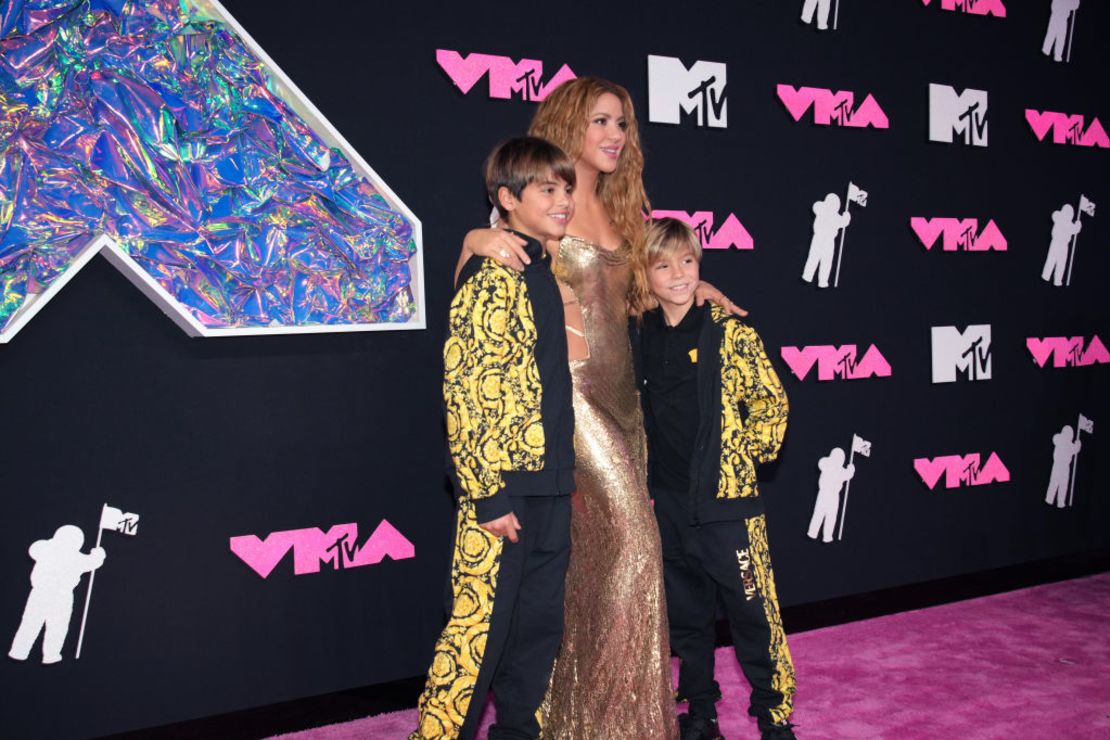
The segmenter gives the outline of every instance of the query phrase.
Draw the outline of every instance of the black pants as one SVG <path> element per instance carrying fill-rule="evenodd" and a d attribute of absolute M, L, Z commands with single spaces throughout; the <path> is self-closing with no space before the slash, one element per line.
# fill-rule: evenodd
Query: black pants
<path fill-rule="evenodd" d="M 563 634 L 565 578 L 570 552 L 570 496 L 565 496 L 513 497 L 513 508 L 521 526 L 518 543 L 504 542 L 486 648 L 460 737 L 466 740 L 475 736 L 487 691 L 493 689 L 498 722 L 490 728 L 489 739 L 536 738 L 541 731 L 535 715 L 544 697 Z"/>
<path fill-rule="evenodd" d="M 690 714 L 715 718 L 714 644 L 717 595 L 721 597 L 730 628 L 734 649 L 742 670 L 752 688 L 749 713 L 759 718 L 761 725 L 782 721 L 791 715 L 795 685 L 793 666 L 782 626 L 771 568 L 763 516 L 691 526 L 687 492 L 655 490 L 655 513 L 660 529 L 672 651 L 680 658 L 679 693 L 689 699 Z"/>

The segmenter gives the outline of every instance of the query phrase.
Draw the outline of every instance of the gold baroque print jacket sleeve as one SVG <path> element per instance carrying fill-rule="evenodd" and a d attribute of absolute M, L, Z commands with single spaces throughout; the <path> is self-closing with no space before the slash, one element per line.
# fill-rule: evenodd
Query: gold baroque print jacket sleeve
<path fill-rule="evenodd" d="M 449 312 L 449 335 L 444 347 L 444 393 L 448 446 L 464 498 L 474 501 L 495 497 L 505 486 L 502 471 L 542 469 L 545 442 L 541 416 L 541 387 L 535 353 L 537 333 L 527 289 L 523 277 L 494 261 L 486 261 L 457 291 Z"/>
<path fill-rule="evenodd" d="M 754 329 L 740 321 L 727 316 L 715 306 L 712 319 L 723 326 L 724 334 L 720 347 L 722 420 L 721 473 L 717 498 L 734 498 L 758 495 L 754 465 L 774 460 L 780 449 L 786 429 L 789 406 L 785 391 L 764 349 L 762 341 Z M 742 421 L 741 406 L 747 410 L 747 419 Z"/>

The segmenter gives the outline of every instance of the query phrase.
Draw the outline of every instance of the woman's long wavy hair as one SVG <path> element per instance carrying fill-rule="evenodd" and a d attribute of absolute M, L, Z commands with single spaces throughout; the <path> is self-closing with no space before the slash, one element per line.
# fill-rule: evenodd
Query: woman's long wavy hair
<path fill-rule="evenodd" d="M 619 235 L 631 245 L 634 259 L 642 252 L 645 227 L 645 213 L 650 214 L 651 208 L 643 186 L 644 160 L 633 103 L 627 90 L 618 84 L 596 77 L 582 77 L 565 82 L 552 91 L 540 104 L 531 123 L 529 134 L 549 140 L 563 149 L 576 162 L 582 152 L 584 136 L 593 106 L 602 94 L 611 93 L 621 100 L 627 125 L 626 140 L 615 171 L 611 174 L 601 173 L 598 178 L 597 193 Z"/>

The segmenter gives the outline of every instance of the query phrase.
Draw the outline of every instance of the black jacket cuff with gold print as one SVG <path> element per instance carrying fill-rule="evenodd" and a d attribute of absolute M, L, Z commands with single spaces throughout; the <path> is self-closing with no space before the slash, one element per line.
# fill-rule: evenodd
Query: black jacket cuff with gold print
<path fill-rule="evenodd" d="M 478 499 L 474 499 L 476 519 L 478 523 L 483 524 L 494 520 L 513 512 L 512 502 L 508 494 L 503 490 L 492 496 Z"/>

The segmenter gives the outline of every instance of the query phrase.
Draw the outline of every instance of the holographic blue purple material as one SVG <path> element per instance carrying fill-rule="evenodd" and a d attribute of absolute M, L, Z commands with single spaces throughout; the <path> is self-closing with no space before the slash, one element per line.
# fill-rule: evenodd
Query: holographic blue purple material
<path fill-rule="evenodd" d="M 407 321 L 417 312 L 410 287 L 409 259 L 416 251 L 412 225 L 364 179 L 338 149 L 330 148 L 278 94 L 275 80 L 230 27 L 207 17 L 183 0 L 2 0 L 0 14 L 0 330 L 7 326 L 30 295 L 40 293 L 62 274 L 96 233 L 105 232 L 204 326 L 215 328 L 359 324 Z"/>

